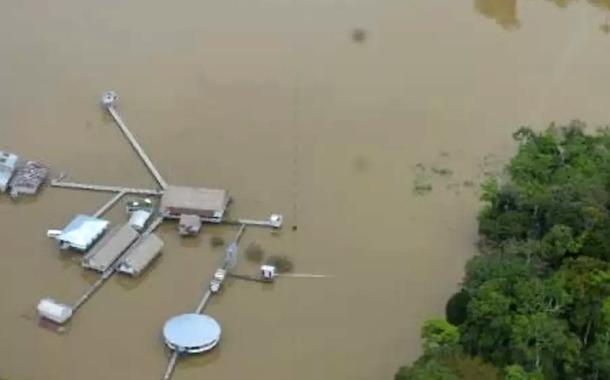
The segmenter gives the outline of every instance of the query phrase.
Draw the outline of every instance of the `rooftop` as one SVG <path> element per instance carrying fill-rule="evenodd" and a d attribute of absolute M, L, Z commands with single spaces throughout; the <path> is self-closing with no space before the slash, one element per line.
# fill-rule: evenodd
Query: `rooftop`
<path fill-rule="evenodd" d="M 104 232 L 108 226 L 109 221 L 81 214 L 76 216 L 63 230 L 61 234 L 56 239 L 67 244 L 71 247 L 81 250 L 87 250 Z"/>
<path fill-rule="evenodd" d="M 161 202 L 161 211 L 165 214 L 172 214 L 176 215 L 183 214 L 190 214 L 207 217 L 213 217 L 223 214 L 229 201 L 228 193 L 226 190 L 188 187 L 168 186 L 165 190 Z"/>
<path fill-rule="evenodd" d="M 192 313 L 176 316 L 168 320 L 164 325 L 163 332 L 166 341 L 171 348 L 178 350 L 185 350 L 188 352 L 200 352 L 208 350 L 214 347 L 219 342 L 221 331 L 220 325 L 210 316 Z"/>

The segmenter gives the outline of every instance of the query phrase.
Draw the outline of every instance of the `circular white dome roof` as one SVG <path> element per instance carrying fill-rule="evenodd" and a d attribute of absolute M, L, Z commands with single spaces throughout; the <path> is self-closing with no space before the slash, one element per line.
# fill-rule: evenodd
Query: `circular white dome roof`
<path fill-rule="evenodd" d="M 206 351 L 211 349 L 218 343 L 221 333 L 220 325 L 210 316 L 192 313 L 190 314 L 185 314 L 173 317 L 166 322 L 163 329 L 163 334 L 167 344 L 171 348 L 178 351 L 184 351 L 192 353 L 196 353 Z"/>

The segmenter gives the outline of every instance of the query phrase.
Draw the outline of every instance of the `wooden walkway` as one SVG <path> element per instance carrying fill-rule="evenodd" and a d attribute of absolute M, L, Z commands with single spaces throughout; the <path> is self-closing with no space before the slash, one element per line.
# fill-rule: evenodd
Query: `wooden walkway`
<path fill-rule="evenodd" d="M 81 183 L 58 181 L 59 180 L 52 180 L 50 184 L 53 187 L 64 188 L 68 189 L 81 190 L 85 190 L 103 192 L 119 193 L 143 195 L 154 196 L 160 196 L 164 193 L 160 190 L 152 189 L 133 188 L 127 187 L 115 186 L 101 185 Z"/>
<path fill-rule="evenodd" d="M 106 108 L 113 118 L 127 139 L 138 155 L 155 179 L 159 185 L 163 189 L 167 189 L 167 182 L 163 178 L 148 156 L 146 154 L 124 122 L 113 105 L 106 106 Z"/>
<path fill-rule="evenodd" d="M 171 355 L 165 372 L 161 380 L 170 380 L 172 376 L 176 366 L 179 355 L 178 351 L 173 351 Z M 205 308 L 210 299 L 213 293 L 208 285 L 202 298 L 195 309 L 193 313 L 201 314 Z M 232 242 L 229 246 L 233 245 L 236 249 L 246 229 L 246 225 L 242 224 L 236 236 Z M 222 268 L 227 270 L 231 267 L 228 262 L 228 258 L 225 256 L 223 263 Z M 231 274 L 228 272 L 226 273 L 229 275 Z"/>

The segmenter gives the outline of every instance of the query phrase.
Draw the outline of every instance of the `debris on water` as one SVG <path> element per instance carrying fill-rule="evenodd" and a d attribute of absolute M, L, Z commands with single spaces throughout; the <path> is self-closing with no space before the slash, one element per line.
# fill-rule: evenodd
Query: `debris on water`
<path fill-rule="evenodd" d="M 470 188 L 475 186 L 475 185 L 474 181 L 470 180 L 466 180 L 463 182 L 463 186 L 466 187 Z"/>
<path fill-rule="evenodd" d="M 418 163 L 415 167 L 415 178 L 413 184 L 413 190 L 415 194 L 419 195 L 423 195 L 428 193 L 432 191 L 432 185 L 430 181 L 429 176 L 426 172 L 426 168 L 423 163 Z"/>
<path fill-rule="evenodd" d="M 264 255 L 264 251 L 262 247 L 258 244 L 256 243 L 250 243 L 247 247 L 245 252 L 246 254 L 246 258 L 250 261 L 257 263 L 258 263 L 262 262 Z"/>
<path fill-rule="evenodd" d="M 429 183 L 416 183 L 414 186 L 414 192 L 419 195 L 423 195 L 428 193 L 432 191 L 432 185 Z"/>
<path fill-rule="evenodd" d="M 457 182 L 454 182 L 447 184 L 446 188 L 452 190 L 458 189 L 460 186 L 461 185 Z"/>
<path fill-rule="evenodd" d="M 219 236 L 213 236 L 210 241 L 211 246 L 214 247 L 219 247 L 224 245 L 225 243 L 225 239 Z"/>
<path fill-rule="evenodd" d="M 354 160 L 353 164 L 354 170 L 357 172 L 363 173 L 368 171 L 369 167 L 369 162 L 367 158 L 363 156 L 359 156 Z"/>
<path fill-rule="evenodd" d="M 352 40 L 356 43 L 363 43 L 365 42 L 367 38 L 367 34 L 368 34 L 366 30 L 362 28 L 356 28 L 352 30 Z"/>
<path fill-rule="evenodd" d="M 433 167 L 432 170 L 433 173 L 443 176 L 448 176 L 453 174 L 453 172 L 451 169 L 439 167 Z"/>

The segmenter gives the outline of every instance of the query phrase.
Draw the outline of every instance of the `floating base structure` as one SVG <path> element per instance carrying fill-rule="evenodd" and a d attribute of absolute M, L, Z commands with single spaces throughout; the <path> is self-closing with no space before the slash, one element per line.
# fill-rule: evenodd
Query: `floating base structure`
<path fill-rule="evenodd" d="M 91 285 L 72 305 L 67 305 L 50 298 L 45 298 L 39 302 L 37 310 L 40 317 L 51 321 L 61 325 L 69 321 L 74 315 L 90 298 L 96 291 L 100 289 L 109 278 L 116 273 L 120 257 L 115 262 L 103 272 L 96 282 Z M 159 217 L 151 223 L 143 234 L 141 239 L 153 233 L 156 228 L 162 223 L 163 219 Z"/>
<path fill-rule="evenodd" d="M 212 296 L 220 291 L 224 280 L 236 264 L 239 242 L 247 225 L 277 229 L 282 228 L 283 218 L 280 214 L 273 214 L 266 220 L 237 219 L 225 220 L 225 213 L 231 199 L 227 191 L 200 187 L 184 187 L 168 185 L 130 131 L 116 109 L 117 95 L 114 91 L 106 91 L 101 101 L 103 107 L 108 111 L 123 134 L 158 184 L 160 189 L 148 189 L 69 182 L 58 180 L 51 181 L 51 187 L 112 193 L 116 194 L 95 213 L 95 217 L 81 215 L 67 228 L 62 231 L 50 230 L 48 235 L 57 239 L 64 245 L 85 251 L 100 238 L 108 226 L 108 222 L 98 218 L 110 209 L 126 194 L 161 197 L 159 212 L 160 216 L 141 235 L 137 235 L 151 215 L 139 210 L 139 204 L 128 204 L 128 212 L 132 215 L 129 222 L 112 230 L 83 260 L 83 266 L 103 273 L 71 306 L 60 303 L 52 299 L 44 299 L 40 301 L 38 309 L 40 316 L 60 324 L 68 322 L 80 307 L 117 271 L 133 276 L 139 276 L 161 252 L 164 243 L 152 232 L 166 219 L 180 220 L 184 235 L 196 234 L 204 223 L 239 225 L 240 229 L 235 238 L 226 248 L 222 266 L 216 270 L 194 312 L 177 316 L 167 321 L 163 328 L 164 344 L 173 351 L 163 379 L 170 378 L 180 355 L 207 352 L 218 345 L 221 333 L 220 325 L 211 317 L 201 314 Z M 271 281 L 274 275 L 263 275 L 263 281 Z"/>

